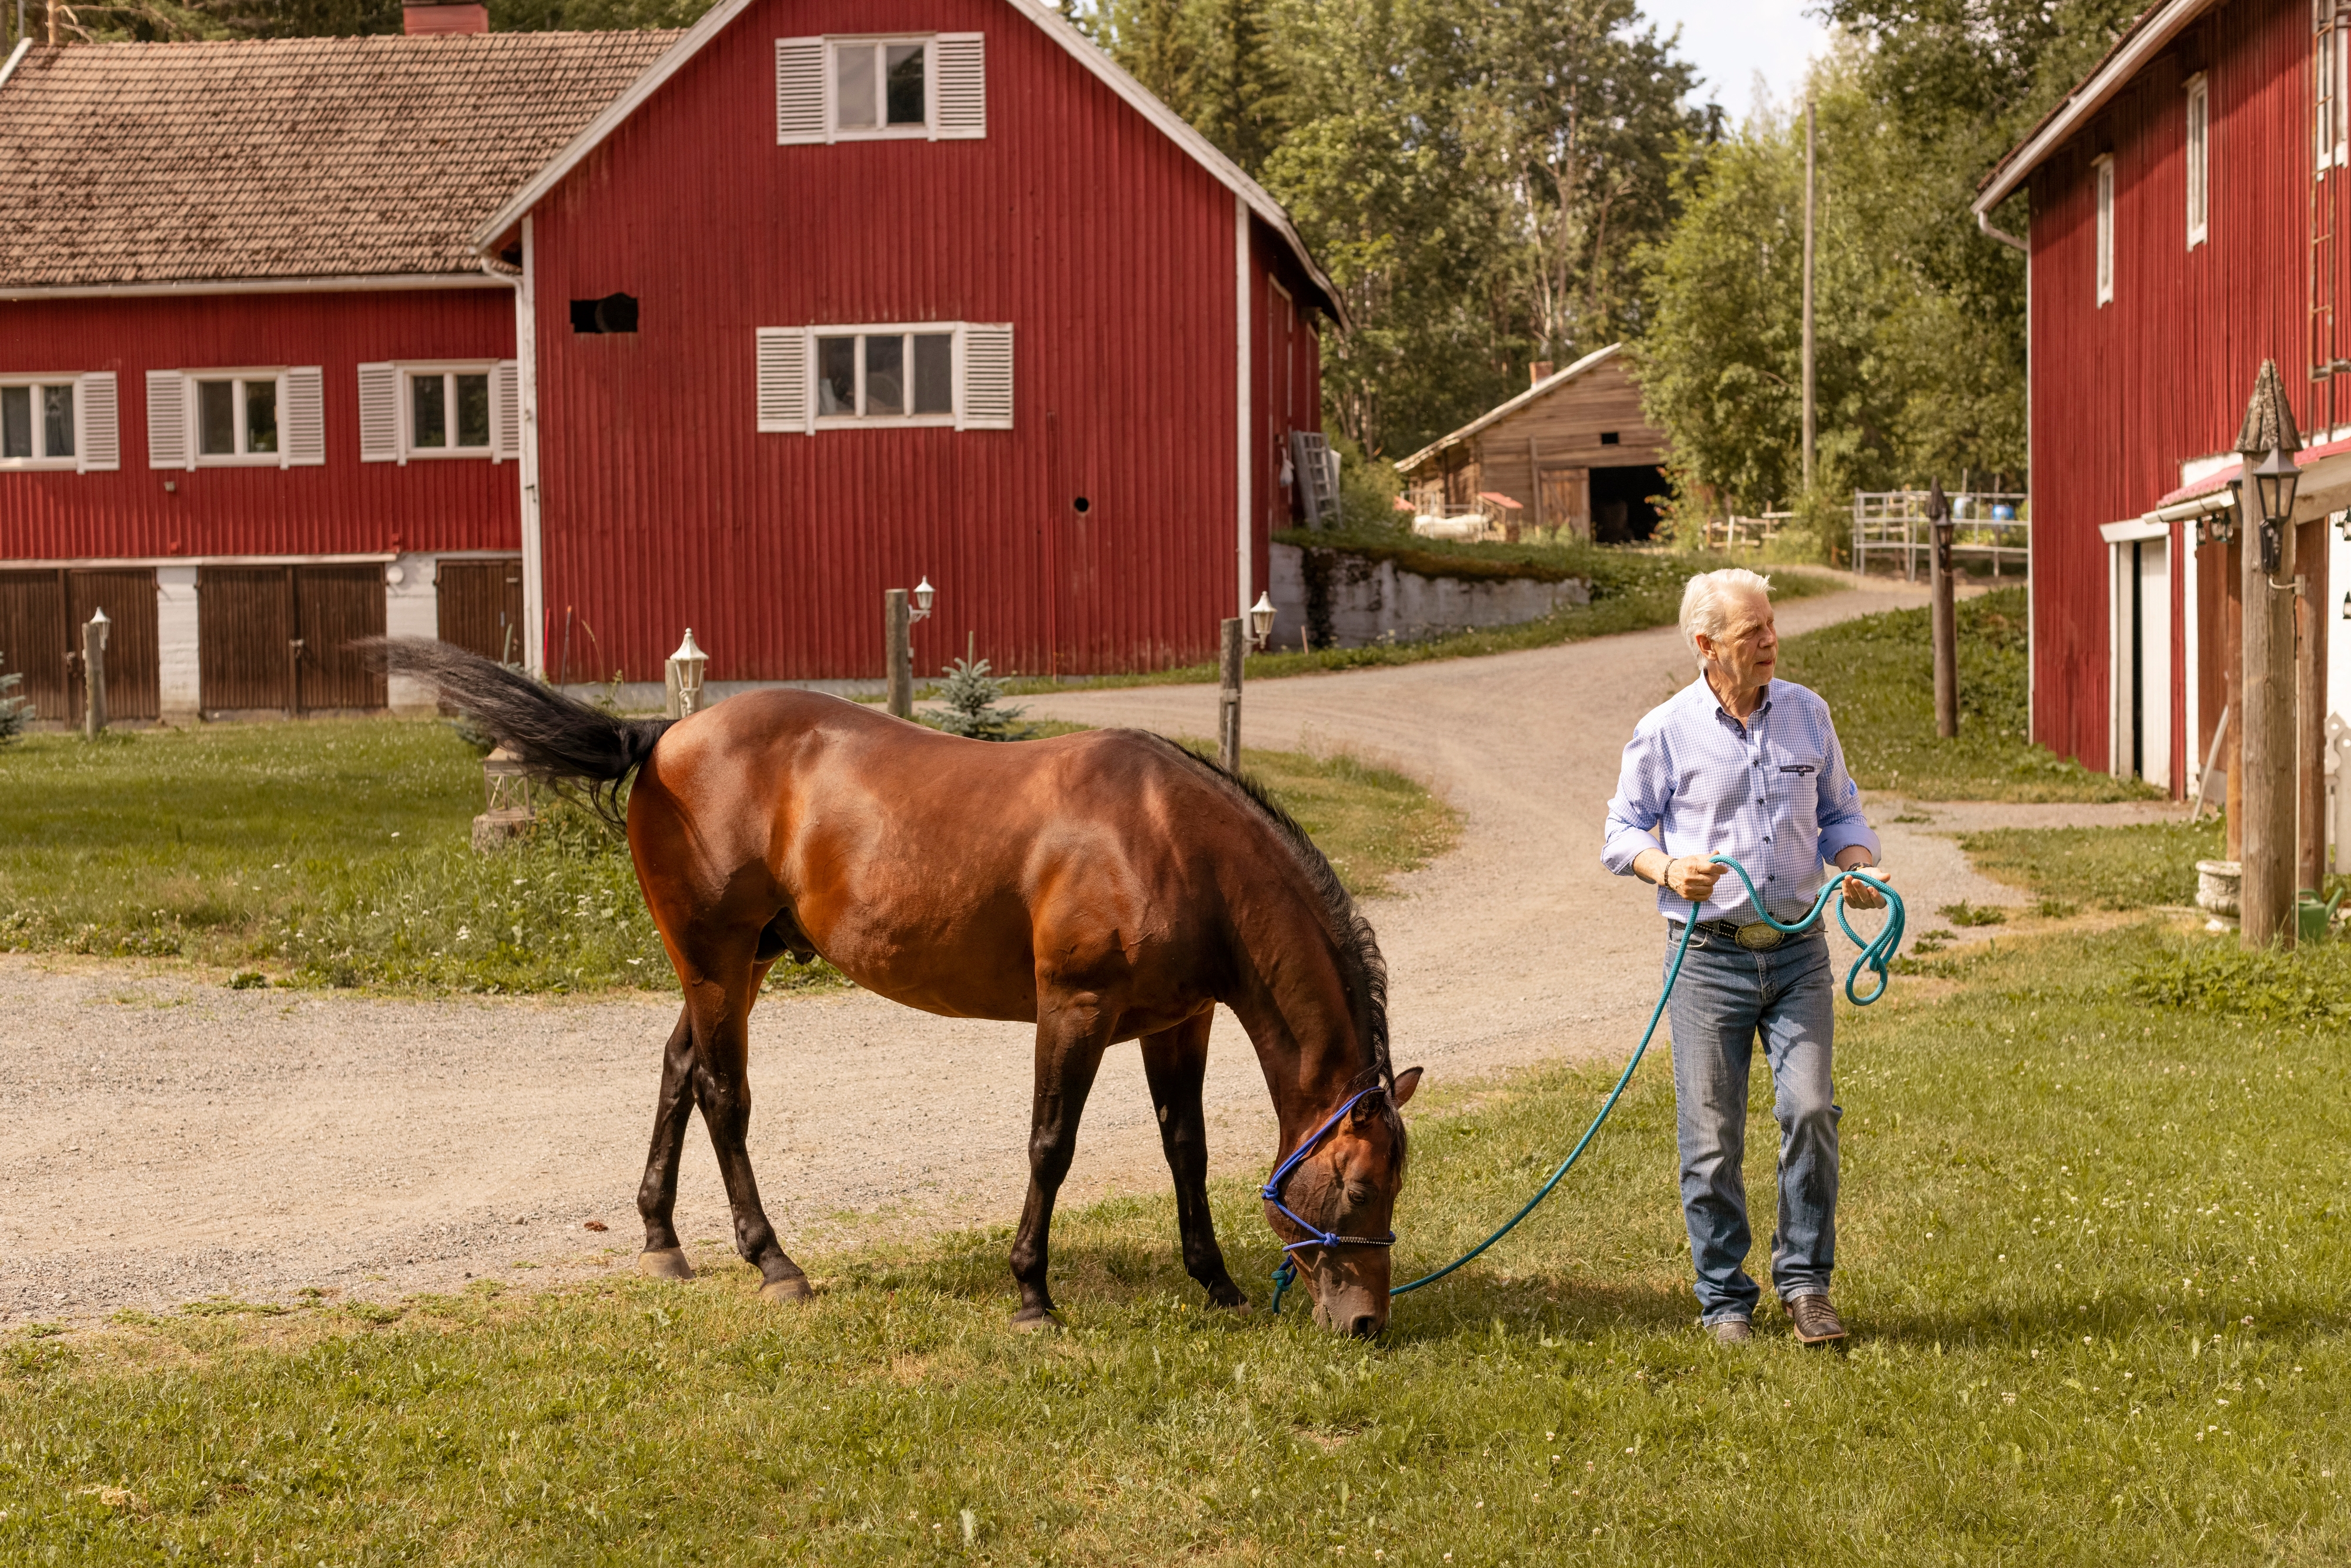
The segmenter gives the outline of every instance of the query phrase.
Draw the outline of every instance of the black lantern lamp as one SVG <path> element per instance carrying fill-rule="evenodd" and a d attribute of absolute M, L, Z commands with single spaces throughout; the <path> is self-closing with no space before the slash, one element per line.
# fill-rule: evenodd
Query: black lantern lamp
<path fill-rule="evenodd" d="M 2252 472 L 2261 519 L 2261 559 L 2263 571 L 2274 573 L 2281 566 L 2283 530 L 2291 522 L 2301 469 L 2283 445 L 2273 446 L 2263 459 Z"/>

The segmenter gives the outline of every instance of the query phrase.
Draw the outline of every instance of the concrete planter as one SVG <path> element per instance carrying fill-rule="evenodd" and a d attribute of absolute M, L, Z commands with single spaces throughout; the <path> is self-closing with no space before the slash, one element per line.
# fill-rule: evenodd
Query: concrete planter
<path fill-rule="evenodd" d="M 1549 580 L 1517 575 L 1443 575 L 1416 570 L 1390 559 L 1346 550 L 1275 542 L 1272 547 L 1270 592 L 1277 612 L 1270 645 L 1277 650 L 1299 649 L 1301 632 L 1310 632 L 1315 647 L 1356 647 L 1380 642 L 1419 642 L 1471 630 L 1519 624 L 1545 618 L 1566 607 L 1589 605 L 1592 585 L 1582 578 Z"/>
<path fill-rule="evenodd" d="M 2228 861 L 2199 861 L 2196 865 L 2199 880 L 2196 904 L 2211 915 L 2234 918 L 2240 915 L 2241 862 Z"/>

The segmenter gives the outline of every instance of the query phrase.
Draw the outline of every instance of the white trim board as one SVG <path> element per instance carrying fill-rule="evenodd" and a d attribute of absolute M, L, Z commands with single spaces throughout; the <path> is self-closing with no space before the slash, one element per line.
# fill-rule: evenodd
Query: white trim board
<path fill-rule="evenodd" d="M 480 272 L 447 274 L 363 275 L 291 278 L 266 278 L 8 287 L 0 286 L 0 301 L 37 301 L 49 299 L 352 292 L 429 291 L 500 287 L 504 280 Z"/>
<path fill-rule="evenodd" d="M 392 563 L 404 554 L 429 554 L 438 556 L 444 552 L 406 551 L 401 552 L 259 555 L 144 556 L 86 558 L 62 558 L 0 560 L 0 570 L 75 570 L 102 568 L 242 567 Z M 511 559 L 511 552 L 481 552 L 492 556 L 505 555 Z M 473 552 L 447 552 L 454 557 Z"/>
<path fill-rule="evenodd" d="M 2102 524 L 2099 530 L 2103 540 L 2110 544 L 2159 538 L 2169 538 L 2171 531 L 2170 521 L 2158 519 L 2150 516 Z"/>
<path fill-rule="evenodd" d="M 1070 23 L 1046 0 L 1004 0 L 1197 162 L 1281 236 L 1343 328 L 1348 326 L 1339 291 L 1311 256 L 1280 203 Z M 485 254 L 671 78 L 750 6 L 754 0 L 723 0 L 664 52 L 473 234 L 472 244 Z"/>

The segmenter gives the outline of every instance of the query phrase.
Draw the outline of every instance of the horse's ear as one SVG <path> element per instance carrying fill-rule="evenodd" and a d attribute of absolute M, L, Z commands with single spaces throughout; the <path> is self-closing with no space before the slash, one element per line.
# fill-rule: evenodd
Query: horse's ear
<path fill-rule="evenodd" d="M 1410 1100 L 1416 1090 L 1424 1071 L 1421 1067 L 1416 1066 L 1395 1075 L 1392 1093 L 1393 1102 L 1400 1107 Z"/>

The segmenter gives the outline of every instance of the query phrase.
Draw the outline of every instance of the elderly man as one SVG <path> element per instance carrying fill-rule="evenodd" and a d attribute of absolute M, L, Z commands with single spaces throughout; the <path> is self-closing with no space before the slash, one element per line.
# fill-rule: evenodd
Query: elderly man
<path fill-rule="evenodd" d="M 1657 885 L 1657 909 L 1668 919 L 1668 964 L 1694 901 L 1700 906 L 1670 1010 L 1682 1194 L 1704 1331 L 1725 1345 L 1748 1342 L 1760 1290 L 1743 1267 L 1750 1244 L 1742 1169 L 1751 1058 L 1759 1031 L 1771 1074 L 1782 1140 L 1771 1282 L 1805 1344 L 1841 1340 L 1846 1332 L 1829 1299 L 1839 1166 L 1832 1073 L 1834 974 L 1823 922 L 1788 936 L 1761 921 L 1738 878 L 1708 856 L 1733 856 L 1750 874 L 1766 913 L 1791 925 L 1809 912 L 1827 863 L 1845 871 L 1876 864 L 1879 843 L 1863 816 L 1825 702 L 1808 689 L 1774 678 L 1777 642 L 1767 578 L 1734 568 L 1692 577 L 1683 597 L 1679 625 L 1698 661 L 1700 678 L 1642 718 L 1624 753 L 1618 791 L 1609 804 L 1604 864 Z M 1848 881 L 1844 895 L 1854 907 L 1879 907 L 1884 900 L 1864 883 Z"/>

